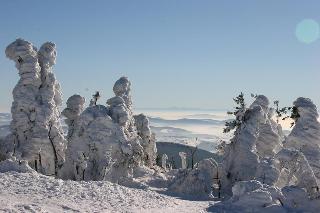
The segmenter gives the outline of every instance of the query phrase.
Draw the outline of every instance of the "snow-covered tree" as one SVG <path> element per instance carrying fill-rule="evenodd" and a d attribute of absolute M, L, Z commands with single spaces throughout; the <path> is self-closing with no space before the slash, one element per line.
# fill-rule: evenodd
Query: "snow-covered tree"
<path fill-rule="evenodd" d="M 296 109 L 294 112 L 295 125 L 285 141 L 284 146 L 287 148 L 293 148 L 302 152 L 308 161 L 319 183 L 320 179 L 320 168 L 319 164 L 320 160 L 320 124 L 318 120 L 319 115 L 318 114 L 316 105 L 309 99 L 301 97 L 294 101 L 293 105 Z"/>
<path fill-rule="evenodd" d="M 65 116 L 68 119 L 65 119 L 65 121 L 68 126 L 68 133 L 67 138 L 69 141 L 70 137 L 71 139 L 76 128 L 75 126 L 78 122 L 79 117 L 83 110 L 85 102 L 85 98 L 80 96 L 81 95 L 74 95 L 70 97 L 69 97 L 66 104 L 67 106 L 68 107 L 64 109 L 61 114 Z"/>
<path fill-rule="evenodd" d="M 56 57 L 55 43 L 47 42 L 40 47 L 39 51 L 29 42 L 22 39 L 17 39 L 6 48 L 6 56 L 16 63 L 16 67 L 19 71 L 20 79 L 13 91 L 13 100 L 11 111 L 12 115 L 11 130 L 12 133 L 6 139 L 2 149 L 7 153 L 11 152 L 19 159 L 27 160 L 28 164 L 37 171 L 47 175 L 56 175 L 64 162 L 64 153 L 66 145 L 66 141 L 63 135 L 63 131 L 59 120 L 60 114 L 58 107 L 62 104 L 60 86 L 55 77 L 52 71 L 52 67 L 55 63 Z"/>
<path fill-rule="evenodd" d="M 155 161 L 156 155 L 155 142 L 154 135 L 151 133 L 148 120 L 145 115 L 133 116 L 130 93 L 130 82 L 126 77 L 122 77 L 115 83 L 114 90 L 116 96 L 107 100 L 108 106 L 98 105 L 90 106 L 79 115 L 73 113 L 69 120 L 73 119 L 72 115 L 77 115 L 73 121 L 72 130 L 72 134 L 69 139 L 68 147 L 66 155 L 66 162 L 63 168 L 61 177 L 65 179 L 86 180 L 108 180 L 118 182 L 123 178 L 131 177 L 135 168 L 141 167 L 145 164 L 147 166 L 152 167 Z M 67 106 L 66 111 L 73 109 L 80 109 L 83 104 L 81 97 L 75 96 L 71 96 L 68 100 L 72 106 Z M 79 112 L 79 110 L 74 111 Z"/>
<path fill-rule="evenodd" d="M 90 106 L 94 106 L 98 104 L 97 103 L 98 99 L 102 96 L 100 96 L 100 92 L 98 91 L 96 91 L 96 93 L 92 95 L 92 99 L 90 101 Z"/>
<path fill-rule="evenodd" d="M 235 119 L 231 121 L 227 121 L 225 124 L 225 128 L 223 130 L 224 133 L 227 133 L 231 131 L 232 130 L 239 128 L 244 121 L 244 116 L 246 109 L 246 104 L 244 98 L 244 94 L 241 92 L 237 97 L 233 99 L 236 104 L 237 104 L 234 111 L 232 112 L 228 112 L 228 114 L 236 116 L 235 117 Z"/>

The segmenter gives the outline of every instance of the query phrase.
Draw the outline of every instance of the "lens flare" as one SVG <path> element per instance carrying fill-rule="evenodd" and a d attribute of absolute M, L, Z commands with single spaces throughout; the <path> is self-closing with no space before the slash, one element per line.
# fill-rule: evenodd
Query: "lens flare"
<path fill-rule="evenodd" d="M 319 38 L 320 32 L 319 24 L 314 20 L 312 19 L 304 19 L 297 24 L 295 33 L 298 40 L 303 43 L 309 44 L 315 41 Z"/>

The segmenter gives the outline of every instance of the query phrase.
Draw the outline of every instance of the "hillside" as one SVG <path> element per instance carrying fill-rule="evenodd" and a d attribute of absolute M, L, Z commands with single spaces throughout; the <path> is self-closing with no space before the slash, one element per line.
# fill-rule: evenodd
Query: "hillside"
<path fill-rule="evenodd" d="M 172 161 L 173 160 L 176 168 L 181 168 L 181 160 L 179 156 L 179 152 L 184 152 L 188 154 L 190 153 L 190 151 L 194 149 L 194 147 L 175 143 L 161 142 L 157 142 L 156 144 L 157 148 L 158 156 L 162 156 L 163 154 L 167 154 L 168 158 L 168 162 Z M 220 157 L 215 154 L 208 151 L 202 149 L 198 149 L 195 154 L 194 157 L 194 163 L 196 163 L 200 161 L 201 160 L 208 158 L 213 158 L 217 161 L 219 162 L 220 161 Z M 191 157 L 187 156 L 187 163 L 188 167 L 191 167 Z"/>

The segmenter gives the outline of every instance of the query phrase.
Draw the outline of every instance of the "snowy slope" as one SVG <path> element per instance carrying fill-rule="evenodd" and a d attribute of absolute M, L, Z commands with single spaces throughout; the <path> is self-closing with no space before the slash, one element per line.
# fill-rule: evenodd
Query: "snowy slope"
<path fill-rule="evenodd" d="M 209 203 L 205 201 L 189 201 L 163 195 L 151 190 L 129 188 L 115 184 L 106 181 L 88 182 L 62 181 L 62 180 L 37 174 L 9 172 L 10 173 L 0 173 L 0 211 L 3 212 L 205 212 L 208 207 Z"/>

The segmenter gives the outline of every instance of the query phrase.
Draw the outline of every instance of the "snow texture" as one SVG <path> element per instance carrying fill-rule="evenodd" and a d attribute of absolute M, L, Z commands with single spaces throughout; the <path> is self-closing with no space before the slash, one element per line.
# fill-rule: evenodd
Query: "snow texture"
<path fill-rule="evenodd" d="M 11 172 L 9 173 L 0 173 L 0 211 L 3 212 L 92 212 L 169 212 L 180 212 L 184 213 L 195 212 L 204 212 L 208 205 L 207 201 L 197 202 L 179 199 L 171 196 L 163 195 L 148 189 L 138 189 L 126 187 L 106 181 L 91 181 L 87 182 L 81 181 L 63 181 L 63 180 L 32 173 L 21 173 Z"/>

